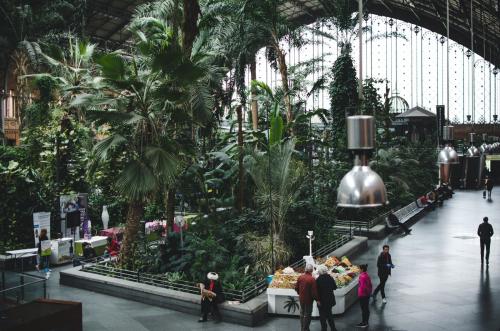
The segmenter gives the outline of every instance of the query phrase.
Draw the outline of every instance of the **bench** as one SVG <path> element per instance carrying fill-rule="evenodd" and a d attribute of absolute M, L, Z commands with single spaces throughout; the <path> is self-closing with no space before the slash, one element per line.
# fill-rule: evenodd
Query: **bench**
<path fill-rule="evenodd" d="M 404 223 L 410 221 L 413 217 L 417 215 L 421 212 L 426 209 L 427 205 L 421 205 L 419 200 L 418 199 L 393 213 L 398 218 L 399 222 Z M 400 226 L 397 224 L 393 224 L 392 225 L 387 216 L 386 218 L 386 224 L 387 228 L 392 229 L 397 228 Z"/>
<path fill-rule="evenodd" d="M 417 200 L 400 209 L 394 213 L 397 218 L 398 218 L 400 222 L 404 223 L 409 220 L 416 215 L 421 212 L 424 208 L 419 206 Z"/>

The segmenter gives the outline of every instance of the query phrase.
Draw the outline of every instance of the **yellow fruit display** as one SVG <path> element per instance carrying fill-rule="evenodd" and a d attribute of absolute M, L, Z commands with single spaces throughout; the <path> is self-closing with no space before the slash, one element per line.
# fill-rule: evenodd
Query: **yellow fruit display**
<path fill-rule="evenodd" d="M 357 276 L 361 271 L 359 267 L 352 264 L 349 259 L 345 256 L 340 260 L 334 256 L 331 256 L 327 258 L 317 258 L 315 261 L 317 265 L 323 264 L 327 267 L 330 275 L 335 279 L 338 288 L 345 286 L 351 282 L 353 278 Z M 301 274 L 299 269 L 293 269 L 290 267 L 283 269 L 278 269 L 274 274 L 273 280 L 269 286 L 271 288 L 294 289 L 297 281 Z"/>
<path fill-rule="evenodd" d="M 352 265 L 352 264 L 349 259 L 345 256 L 343 256 L 340 262 L 343 263 L 349 267 L 353 266 Z"/>

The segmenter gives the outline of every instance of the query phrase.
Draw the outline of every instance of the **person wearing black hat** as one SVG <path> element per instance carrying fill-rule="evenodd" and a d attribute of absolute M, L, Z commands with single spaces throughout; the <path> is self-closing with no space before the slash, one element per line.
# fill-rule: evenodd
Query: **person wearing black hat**
<path fill-rule="evenodd" d="M 209 272 L 204 282 L 199 284 L 201 292 L 201 311 L 202 315 L 198 321 L 199 322 L 207 322 L 208 313 L 210 312 L 216 321 L 218 322 L 222 319 L 218 308 L 218 304 L 224 302 L 224 295 L 221 283 L 219 280 L 219 275 L 214 272 Z"/>
<path fill-rule="evenodd" d="M 492 225 L 488 223 L 488 217 L 484 217 L 483 219 L 483 223 L 479 225 L 477 232 L 478 236 L 480 237 L 481 257 L 481 264 L 485 263 L 484 262 L 484 251 L 486 247 L 486 263 L 488 266 L 489 262 L 490 246 L 491 241 L 491 237 L 492 237 L 494 233 Z"/>

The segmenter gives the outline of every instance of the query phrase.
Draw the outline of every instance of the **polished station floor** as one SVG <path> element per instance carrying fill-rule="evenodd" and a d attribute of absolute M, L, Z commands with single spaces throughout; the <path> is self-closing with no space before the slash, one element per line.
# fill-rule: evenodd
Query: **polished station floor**
<path fill-rule="evenodd" d="M 406 236 L 392 234 L 384 240 L 370 241 L 368 251 L 354 259 L 354 263 L 368 263 L 374 286 L 378 284 L 376 273 L 376 258 L 383 244 L 390 244 L 395 269 L 386 286 L 387 303 L 383 304 L 380 298 L 374 303 L 370 303 L 371 316 L 369 330 L 410 330 L 423 331 L 444 330 L 467 331 L 500 331 L 500 187 L 493 190 L 493 202 L 484 201 L 481 191 L 458 191 L 453 199 L 446 201 L 444 206 L 426 214 L 414 225 L 412 235 Z M 59 273 L 55 269 L 49 281 L 49 298 L 79 301 L 83 303 L 84 331 L 128 330 L 135 331 L 158 330 L 251 330 L 234 324 L 208 322 L 203 324 L 197 323 L 197 317 L 118 298 L 59 285 Z M 488 216 L 497 234 L 492 238 L 490 264 L 481 268 L 479 240 L 475 233 L 484 216 Z M 254 330 L 300 330 L 299 318 L 269 318 L 264 324 Z M 355 330 L 361 316 L 359 306 L 355 305 L 343 315 L 336 318 L 337 330 Z M 310 330 L 320 330 L 319 321 L 313 320 Z"/>

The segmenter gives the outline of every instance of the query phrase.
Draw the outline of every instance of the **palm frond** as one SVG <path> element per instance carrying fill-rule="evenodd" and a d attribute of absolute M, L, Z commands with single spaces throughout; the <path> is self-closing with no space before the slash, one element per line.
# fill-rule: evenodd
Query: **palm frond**
<path fill-rule="evenodd" d="M 148 146 L 145 150 L 145 158 L 150 166 L 150 168 L 154 170 L 155 174 L 160 178 L 163 183 L 170 186 L 175 182 L 176 178 L 179 173 L 180 167 L 180 160 L 175 156 L 164 149 L 160 147 L 154 146 Z"/>
<path fill-rule="evenodd" d="M 106 138 L 97 143 L 94 147 L 93 150 L 94 155 L 99 159 L 104 160 L 108 159 L 110 150 L 119 146 L 123 144 L 127 143 L 127 139 L 121 135 L 117 134 L 113 134 L 113 135 Z"/>
<path fill-rule="evenodd" d="M 151 169 L 145 164 L 138 160 L 133 160 L 128 163 L 117 179 L 116 186 L 119 192 L 133 201 L 142 201 L 146 197 L 151 194 L 159 188 L 157 178 Z"/>

